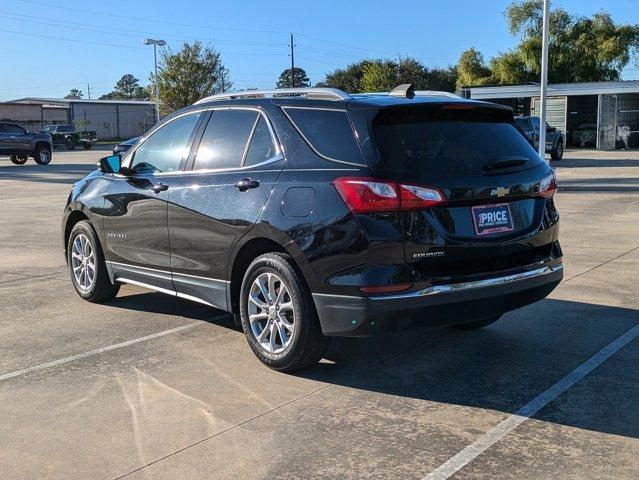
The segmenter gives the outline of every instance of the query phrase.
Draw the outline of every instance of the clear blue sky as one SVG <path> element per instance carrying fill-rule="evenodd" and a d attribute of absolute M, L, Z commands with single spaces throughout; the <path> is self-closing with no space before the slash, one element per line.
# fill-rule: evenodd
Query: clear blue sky
<path fill-rule="evenodd" d="M 509 35 L 503 13 L 511 0 L 403 1 L 360 0 L 313 2 L 287 1 L 173 0 L 114 0 L 99 2 L 82 0 L 1 0 L 0 5 L 0 99 L 5 100 L 27 96 L 63 97 L 71 88 L 80 88 L 86 94 L 86 82 L 90 83 L 93 97 L 109 92 L 122 74 L 133 73 L 145 85 L 153 65 L 152 48 L 141 44 L 143 36 L 163 38 L 175 49 L 185 40 L 212 41 L 230 70 L 236 88 L 273 87 L 279 73 L 290 65 L 288 53 L 289 31 L 296 34 L 296 64 L 307 71 L 312 82 L 320 81 L 326 72 L 366 57 L 414 56 L 428 66 L 447 66 L 456 62 L 461 52 L 472 45 L 489 57 L 512 46 L 517 42 Z M 639 23 L 638 0 L 556 0 L 553 5 L 559 5 L 576 14 L 587 15 L 603 10 L 610 12 L 618 23 Z M 623 74 L 624 79 L 639 79 L 639 67 L 631 63 Z"/>

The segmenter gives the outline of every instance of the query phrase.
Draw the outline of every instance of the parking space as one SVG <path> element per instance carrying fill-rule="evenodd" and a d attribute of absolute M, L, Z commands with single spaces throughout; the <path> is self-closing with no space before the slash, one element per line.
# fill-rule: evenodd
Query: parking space
<path fill-rule="evenodd" d="M 59 216 L 71 184 L 93 169 L 104 151 L 60 151 L 49 166 L 15 166 L 0 158 L 0 478 L 320 478 L 497 478 L 639 478 L 639 242 L 639 152 L 570 151 L 556 165 L 560 189 L 556 199 L 561 215 L 561 239 L 565 257 L 565 280 L 546 300 L 508 314 L 495 324 L 481 331 L 417 330 L 364 339 L 335 339 L 321 365 L 294 376 L 268 370 L 255 358 L 229 315 L 204 306 L 125 285 L 116 299 L 104 305 L 87 304 L 75 294 L 61 252 Z M 529 415 L 521 409 L 554 385 L 561 385 L 537 402 Z"/>

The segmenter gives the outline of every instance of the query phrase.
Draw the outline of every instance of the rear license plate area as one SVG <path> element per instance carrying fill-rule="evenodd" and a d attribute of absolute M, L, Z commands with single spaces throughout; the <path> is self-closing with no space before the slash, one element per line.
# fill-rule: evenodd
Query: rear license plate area
<path fill-rule="evenodd" d="M 507 232 L 513 230 L 513 226 L 512 215 L 510 209 L 510 205 L 506 203 L 496 204 L 477 206 L 471 208 L 475 231 L 477 235 L 484 235 Z"/>

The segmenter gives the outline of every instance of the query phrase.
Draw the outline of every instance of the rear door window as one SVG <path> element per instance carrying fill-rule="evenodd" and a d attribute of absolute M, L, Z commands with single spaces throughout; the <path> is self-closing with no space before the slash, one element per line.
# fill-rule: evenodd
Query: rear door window
<path fill-rule="evenodd" d="M 14 135 L 21 135 L 25 134 L 25 130 L 20 127 L 16 125 L 10 124 L 5 124 L 4 131 L 6 133 Z"/>
<path fill-rule="evenodd" d="M 326 159 L 335 161 L 362 164 L 362 155 L 357 144 L 352 126 L 345 110 L 333 110 L 316 108 L 283 107 L 285 112 L 289 117 L 294 125 L 314 151 Z"/>
<path fill-rule="evenodd" d="M 253 166 L 269 160 L 274 157 L 277 152 L 275 145 L 266 121 L 262 115 L 259 115 L 251 139 L 244 162 L 244 166 Z"/>
<path fill-rule="evenodd" d="M 239 168 L 242 164 L 248 141 L 258 116 L 258 112 L 251 110 L 232 109 L 228 110 L 214 110 L 204 132 L 196 154 L 193 170 Z"/>
<path fill-rule="evenodd" d="M 440 107 L 435 108 L 400 107 L 380 110 L 374 118 L 372 124 L 373 137 L 385 168 L 411 173 L 419 181 L 427 181 L 429 176 L 434 173 L 465 174 L 483 174 L 485 166 L 490 162 L 504 159 L 521 160 L 528 166 L 532 166 L 540 162 L 539 156 L 524 137 L 512 123 L 512 116 L 507 112 L 486 108 L 474 108 L 464 109 Z"/>

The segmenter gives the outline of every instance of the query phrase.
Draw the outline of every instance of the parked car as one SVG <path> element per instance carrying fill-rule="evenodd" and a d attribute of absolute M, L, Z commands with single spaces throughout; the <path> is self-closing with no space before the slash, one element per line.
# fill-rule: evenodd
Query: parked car
<path fill-rule="evenodd" d="M 141 137 L 134 137 L 115 145 L 115 146 L 112 151 L 114 156 L 115 155 L 122 155 L 128 151 Z"/>
<path fill-rule="evenodd" d="M 584 147 L 589 146 L 596 146 L 597 134 L 597 123 L 583 123 L 576 128 L 573 132 L 573 141 L 576 146 Z"/>
<path fill-rule="evenodd" d="M 74 150 L 79 144 L 87 150 L 91 149 L 93 145 L 98 139 L 95 131 L 76 131 L 73 125 L 47 125 L 40 132 L 51 135 L 53 144 L 57 146 L 64 145 L 69 150 Z"/>
<path fill-rule="evenodd" d="M 52 156 L 52 146 L 51 137 L 45 134 L 30 132 L 18 125 L 7 122 L 0 122 L 0 155 L 9 155 L 12 163 L 19 165 L 25 164 L 30 156 L 40 165 L 46 165 L 50 163 Z"/>
<path fill-rule="evenodd" d="M 558 237 L 559 216 L 554 203 L 556 176 L 517 128 L 510 108 L 439 93 L 417 92 L 405 84 L 387 94 L 351 95 L 336 89 L 291 89 L 210 96 L 163 119 L 125 155 L 101 158 L 100 168 L 73 186 L 62 219 L 62 238 L 71 278 L 78 295 L 93 303 L 112 299 L 125 282 L 233 312 L 257 358 L 272 368 L 283 371 L 301 370 L 320 359 L 332 336 L 367 336 L 417 324 L 433 326 L 454 325 L 466 330 L 493 324 L 506 312 L 545 298 L 562 279 L 562 253 Z"/>
<path fill-rule="evenodd" d="M 550 154 L 552 160 L 559 161 L 563 157 L 565 142 L 563 134 L 554 127 L 552 127 L 546 123 L 546 141 L 545 152 Z M 515 120 L 517 124 L 524 132 L 531 142 L 535 149 L 539 149 L 540 127 L 540 121 L 539 117 L 523 116 L 516 116 Z"/>

